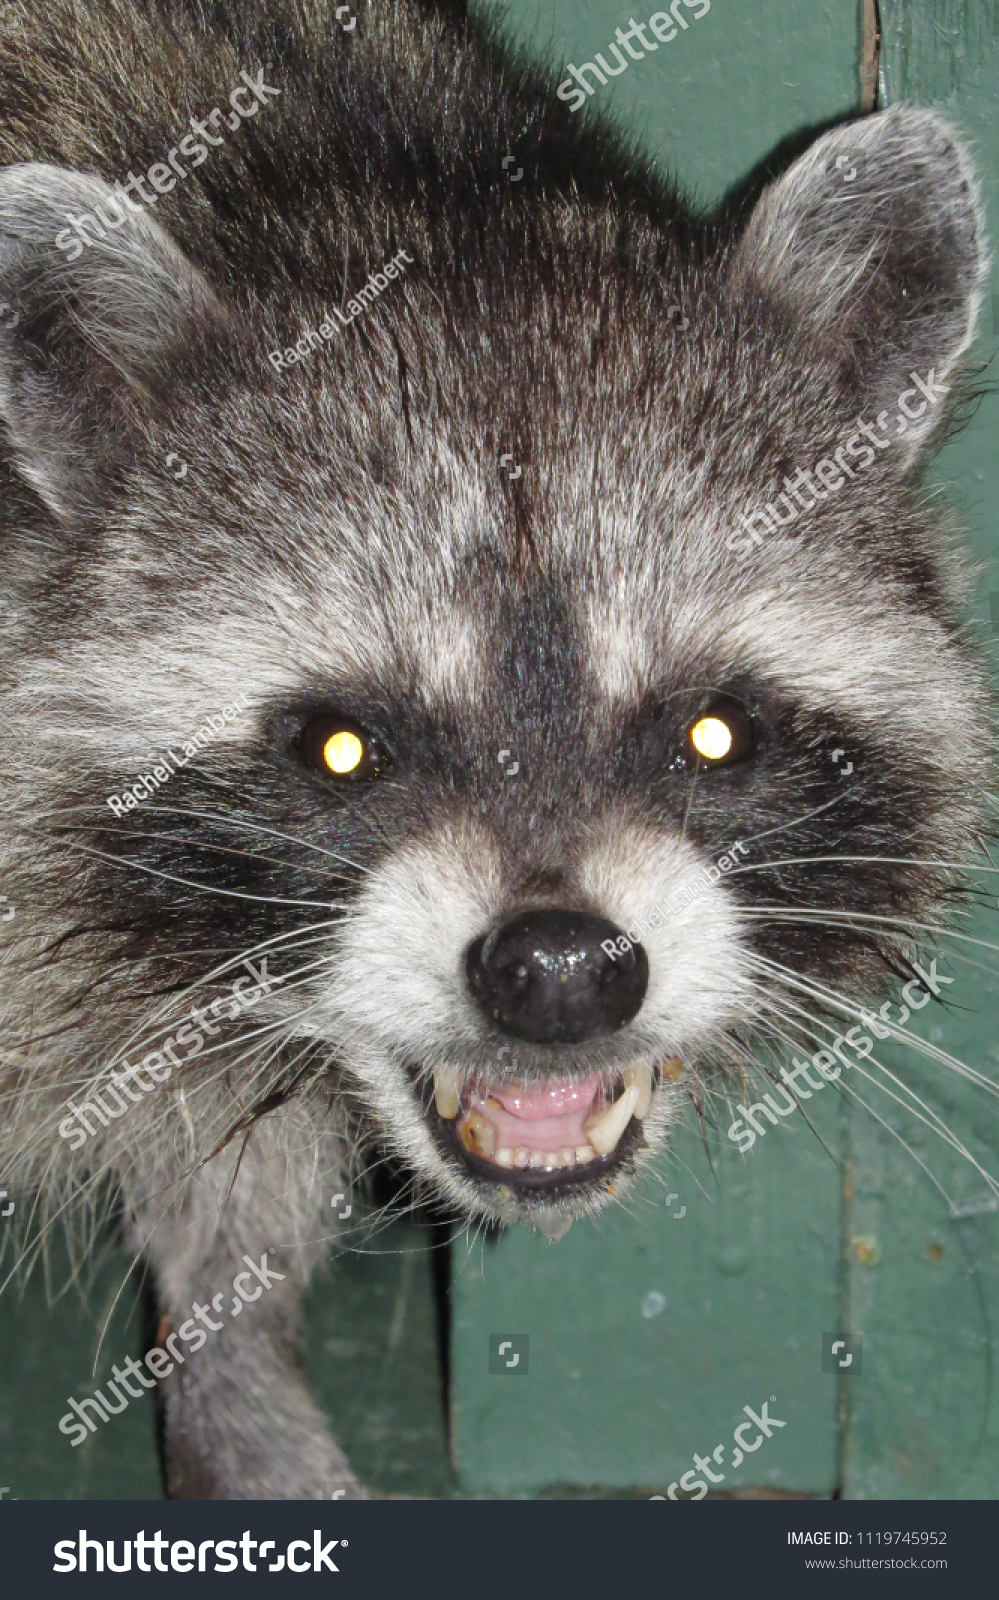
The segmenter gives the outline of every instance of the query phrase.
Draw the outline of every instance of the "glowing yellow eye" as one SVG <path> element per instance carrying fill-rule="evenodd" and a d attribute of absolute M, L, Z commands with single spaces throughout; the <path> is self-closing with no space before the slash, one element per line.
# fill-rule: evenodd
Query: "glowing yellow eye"
<path fill-rule="evenodd" d="M 360 738 L 353 732 L 346 730 L 339 730 L 325 741 L 322 752 L 323 759 L 328 769 L 335 774 L 344 775 L 355 771 L 362 761 L 365 753 L 364 746 Z"/>
<path fill-rule="evenodd" d="M 705 716 L 695 723 L 690 732 L 691 743 L 698 755 L 707 760 L 719 761 L 728 755 L 733 746 L 733 734 L 727 723 L 714 716 Z"/>
<path fill-rule="evenodd" d="M 337 780 L 340 785 L 367 782 L 379 776 L 388 762 L 387 754 L 364 728 L 348 717 L 337 714 L 319 715 L 304 727 L 297 742 L 298 752 L 312 768 L 325 778 Z"/>

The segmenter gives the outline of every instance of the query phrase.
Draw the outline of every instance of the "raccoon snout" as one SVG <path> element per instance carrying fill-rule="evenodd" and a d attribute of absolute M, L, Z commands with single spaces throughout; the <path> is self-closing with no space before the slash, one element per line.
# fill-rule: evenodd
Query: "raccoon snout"
<path fill-rule="evenodd" d="M 605 917 L 560 909 L 543 909 L 518 914 L 472 944 L 466 954 L 466 970 L 471 990 L 482 1009 L 507 1035 L 540 1044 L 575 1043 L 618 1031 L 636 1016 L 644 1000 L 648 982 L 648 960 L 642 945 L 632 945 L 625 956 L 609 957 L 602 944 L 619 941 L 620 930 Z"/>

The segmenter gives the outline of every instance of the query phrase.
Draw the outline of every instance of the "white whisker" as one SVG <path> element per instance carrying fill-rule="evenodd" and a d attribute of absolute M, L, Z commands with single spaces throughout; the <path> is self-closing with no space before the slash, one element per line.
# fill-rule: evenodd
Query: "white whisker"
<path fill-rule="evenodd" d="M 165 814 L 187 816 L 218 823 L 224 827 L 235 826 L 270 837 L 277 838 L 339 861 L 361 873 L 370 873 L 371 869 L 353 861 L 339 853 L 294 835 L 250 821 L 235 813 L 222 814 L 198 811 L 191 808 L 157 804 L 151 805 L 146 801 L 144 808 L 146 813 L 160 812 Z M 41 813 L 41 817 L 69 815 L 79 811 L 89 812 L 91 808 L 82 806 Z"/>
<path fill-rule="evenodd" d="M 220 889 L 212 885 L 188 879 L 154 868 L 125 856 L 116 856 L 73 841 L 67 841 L 66 849 L 105 860 L 116 866 L 127 866 L 145 874 L 220 897 L 271 905 L 301 906 L 311 909 L 327 909 L 322 903 L 297 899 L 286 899 L 281 897 L 252 895 L 239 891 Z"/>

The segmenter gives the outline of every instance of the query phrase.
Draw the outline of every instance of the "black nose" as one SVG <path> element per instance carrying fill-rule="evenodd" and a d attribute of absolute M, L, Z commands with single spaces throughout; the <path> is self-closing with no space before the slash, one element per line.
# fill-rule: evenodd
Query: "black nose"
<path fill-rule="evenodd" d="M 619 1030 L 635 1016 L 642 1005 L 648 982 L 648 960 L 640 944 L 610 956 L 602 942 L 619 941 L 621 931 L 607 919 L 585 913 L 548 909 L 520 913 L 470 946 L 466 958 L 467 978 L 479 1004 L 508 1035 L 538 1043 L 574 1043 Z"/>

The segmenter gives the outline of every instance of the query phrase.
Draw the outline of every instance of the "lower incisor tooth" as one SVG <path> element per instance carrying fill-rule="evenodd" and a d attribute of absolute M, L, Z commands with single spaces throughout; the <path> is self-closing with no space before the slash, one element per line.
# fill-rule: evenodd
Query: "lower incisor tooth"
<path fill-rule="evenodd" d="M 639 1091 L 639 1096 L 633 1115 L 639 1120 L 644 1120 L 651 1106 L 652 1092 L 652 1067 L 647 1064 L 640 1064 L 626 1069 L 623 1075 L 625 1087 L 635 1083 Z"/>
<path fill-rule="evenodd" d="M 634 1112 L 639 1098 L 639 1088 L 635 1082 L 627 1085 L 619 1099 L 604 1111 L 586 1121 L 584 1127 L 589 1143 L 599 1155 L 607 1155 L 615 1148 Z"/>
<path fill-rule="evenodd" d="M 566 1147 L 559 1152 L 562 1167 L 569 1167 L 575 1164 L 575 1153 L 573 1149 Z"/>
<path fill-rule="evenodd" d="M 529 1165 L 530 1155 L 530 1150 L 526 1147 L 517 1147 L 514 1158 L 514 1163 L 517 1168 L 525 1168 Z"/>
<path fill-rule="evenodd" d="M 588 1144 L 582 1147 L 577 1147 L 575 1154 L 577 1162 L 582 1163 L 596 1159 L 596 1151 Z"/>
<path fill-rule="evenodd" d="M 501 1166 L 507 1168 L 512 1168 L 514 1164 L 514 1151 L 509 1148 L 501 1148 L 496 1152 L 495 1159 L 496 1163 Z"/>

